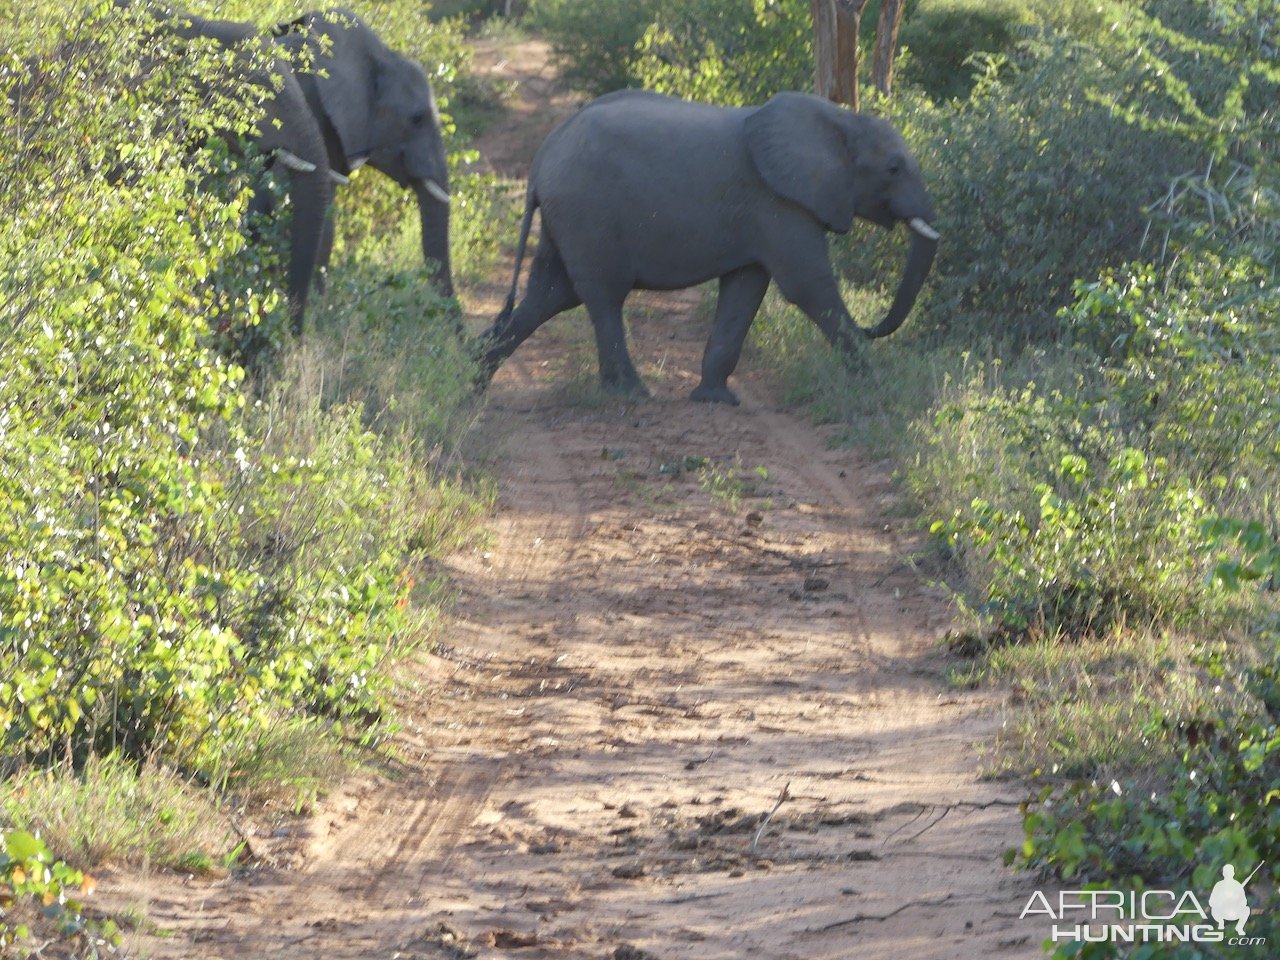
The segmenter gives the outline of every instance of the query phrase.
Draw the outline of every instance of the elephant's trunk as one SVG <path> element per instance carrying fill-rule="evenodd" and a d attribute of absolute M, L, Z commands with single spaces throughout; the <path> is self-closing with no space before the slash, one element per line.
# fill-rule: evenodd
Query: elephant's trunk
<path fill-rule="evenodd" d="M 893 301 L 886 315 L 879 324 L 867 331 L 868 338 L 885 337 L 897 331 L 912 308 L 933 262 L 938 242 L 937 235 L 927 223 L 917 224 L 913 222 L 911 226 L 911 243 L 904 272 Z"/>
<path fill-rule="evenodd" d="M 443 295 L 450 297 L 454 296 L 449 249 L 449 204 L 441 200 L 441 195 L 447 197 L 447 185 L 434 180 L 421 179 L 413 184 L 419 207 L 422 251 L 431 271 L 432 280 Z"/>

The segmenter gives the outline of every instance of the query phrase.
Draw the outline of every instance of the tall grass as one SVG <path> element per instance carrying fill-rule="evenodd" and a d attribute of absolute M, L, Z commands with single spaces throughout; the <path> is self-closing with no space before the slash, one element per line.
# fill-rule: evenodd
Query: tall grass
<path fill-rule="evenodd" d="M 173 770 L 151 764 L 136 767 L 115 756 L 92 758 L 78 770 L 65 766 L 25 770 L 6 783 L 0 810 L 13 825 L 38 833 L 51 847 L 81 867 L 94 868 L 106 863 L 202 870 L 229 863 L 239 842 L 228 821 L 218 811 L 218 798 L 207 789 L 199 789 Z"/>

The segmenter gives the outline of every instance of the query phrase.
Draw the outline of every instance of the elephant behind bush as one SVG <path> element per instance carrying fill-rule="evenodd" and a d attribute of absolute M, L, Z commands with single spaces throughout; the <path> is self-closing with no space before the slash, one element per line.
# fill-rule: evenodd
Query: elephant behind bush
<path fill-rule="evenodd" d="M 342 180 L 366 163 L 414 193 L 419 209 L 422 251 L 434 282 L 445 297 L 454 295 L 449 246 L 449 214 L 448 169 L 440 117 L 434 93 L 421 66 L 389 48 L 371 28 L 351 11 L 335 9 L 310 13 L 274 28 L 276 39 L 298 66 L 298 77 L 309 108 L 323 132 L 330 166 Z M 327 261 L 332 240 L 330 232 L 321 251 L 322 267 Z"/>

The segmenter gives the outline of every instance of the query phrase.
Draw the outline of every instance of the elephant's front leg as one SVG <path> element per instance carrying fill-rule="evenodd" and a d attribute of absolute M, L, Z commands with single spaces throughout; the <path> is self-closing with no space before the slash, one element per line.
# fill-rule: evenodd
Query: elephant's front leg
<path fill-rule="evenodd" d="M 828 262 L 824 259 L 817 265 L 806 265 L 807 269 L 788 269 L 775 271 L 773 277 L 784 297 L 808 316 L 821 331 L 830 344 L 839 350 L 850 361 L 856 361 L 861 355 L 860 346 L 866 339 L 866 333 L 854 323 L 843 302 L 836 280 Z"/>
<path fill-rule="evenodd" d="M 331 258 L 335 237 L 335 211 L 331 205 L 323 225 L 318 251 L 315 276 L 315 285 L 317 292 L 323 295 L 326 290 L 329 263 Z"/>
<path fill-rule="evenodd" d="M 596 338 L 601 382 L 606 389 L 647 398 L 649 394 L 633 364 L 627 348 L 622 309 L 626 291 L 621 294 L 589 284 L 585 284 L 577 288 L 592 321 Z"/>
<path fill-rule="evenodd" d="M 692 400 L 704 402 L 720 402 L 738 405 L 738 397 L 727 387 L 727 378 L 736 368 L 747 334 L 770 282 L 769 274 L 762 266 L 752 264 L 725 275 L 720 279 L 716 316 L 704 353 L 701 382 L 690 395 Z"/>

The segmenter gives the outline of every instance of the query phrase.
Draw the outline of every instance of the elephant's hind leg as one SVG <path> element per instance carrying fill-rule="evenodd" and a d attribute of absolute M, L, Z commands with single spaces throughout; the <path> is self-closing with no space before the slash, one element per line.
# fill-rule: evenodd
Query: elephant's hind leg
<path fill-rule="evenodd" d="M 627 348 L 622 308 L 628 290 L 618 291 L 599 284 L 588 282 L 579 285 L 579 290 L 592 322 L 596 338 L 601 382 L 605 389 L 643 397 L 649 395 L 633 364 Z"/>
<path fill-rule="evenodd" d="M 703 402 L 720 402 L 738 405 L 737 396 L 727 387 L 727 378 L 736 367 L 749 329 L 771 280 L 768 272 L 760 265 L 748 265 L 723 276 L 720 281 L 715 320 L 704 352 L 701 383 L 692 392 L 691 399 Z"/>
<path fill-rule="evenodd" d="M 486 381 L 504 360 L 539 327 L 554 316 L 578 305 L 581 301 L 574 289 L 560 253 L 552 241 L 544 236 L 539 243 L 531 266 L 524 298 L 505 321 L 500 320 L 482 337 L 488 346 L 480 362 Z"/>

